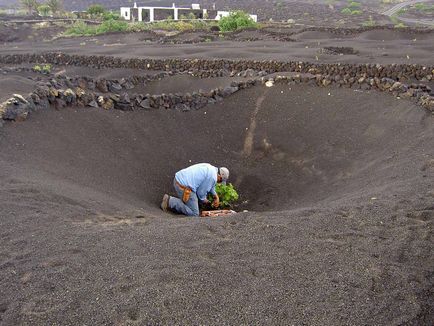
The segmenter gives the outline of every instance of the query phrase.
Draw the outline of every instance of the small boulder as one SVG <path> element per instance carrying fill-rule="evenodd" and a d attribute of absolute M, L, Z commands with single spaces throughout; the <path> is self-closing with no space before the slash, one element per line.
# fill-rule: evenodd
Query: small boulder
<path fill-rule="evenodd" d="M 30 103 L 22 96 L 18 94 L 14 94 L 13 97 L 4 102 L 0 104 L 0 118 L 4 120 L 21 121 L 26 120 L 29 113 L 31 109 Z"/>

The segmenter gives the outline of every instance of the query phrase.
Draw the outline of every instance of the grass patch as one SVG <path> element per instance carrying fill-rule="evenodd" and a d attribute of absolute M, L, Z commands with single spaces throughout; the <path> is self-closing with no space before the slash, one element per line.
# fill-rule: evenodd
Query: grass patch
<path fill-rule="evenodd" d="M 129 23 L 122 20 L 110 19 L 105 21 L 104 21 L 99 25 L 89 25 L 82 21 L 79 21 L 75 23 L 64 32 L 64 35 L 69 36 L 91 36 L 116 32 L 137 32 L 153 30 L 182 31 L 191 30 L 206 30 L 217 23 L 198 20 L 184 21 L 178 21 L 168 20 L 149 23 L 138 22 L 134 23 Z"/>
<path fill-rule="evenodd" d="M 362 26 L 367 27 L 372 27 L 376 25 L 376 23 L 374 19 L 373 19 L 371 15 L 370 15 L 368 20 L 364 21 L 362 24 Z"/>
<path fill-rule="evenodd" d="M 361 3 L 354 1 L 348 1 L 347 6 L 341 10 L 341 13 L 345 15 L 358 15 L 362 14 L 361 5 Z"/>
<path fill-rule="evenodd" d="M 413 5 L 413 8 L 418 11 L 424 13 L 434 13 L 434 5 L 428 5 L 424 3 L 418 3 Z"/>
<path fill-rule="evenodd" d="M 111 19 L 103 22 L 99 25 L 89 25 L 82 21 L 78 21 L 65 31 L 64 34 L 68 36 L 90 36 L 97 35 L 114 32 L 123 32 L 128 31 L 129 26 L 127 22 L 123 21 L 115 20 Z"/>

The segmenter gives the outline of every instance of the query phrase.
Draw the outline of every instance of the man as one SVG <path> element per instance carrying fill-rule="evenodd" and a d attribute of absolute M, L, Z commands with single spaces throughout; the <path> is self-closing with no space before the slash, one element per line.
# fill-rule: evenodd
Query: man
<path fill-rule="evenodd" d="M 216 183 L 221 183 L 225 184 L 229 177 L 229 170 L 224 167 L 217 168 L 207 163 L 199 163 L 186 168 L 177 172 L 173 182 L 175 190 L 179 198 L 174 197 L 167 194 L 164 195 L 161 205 L 162 211 L 171 211 L 189 216 L 199 216 L 199 201 L 205 204 L 209 202 L 207 198 L 208 193 L 211 193 L 213 197 L 213 201 L 212 205 L 217 208 L 219 205 L 219 198 L 215 190 Z"/>

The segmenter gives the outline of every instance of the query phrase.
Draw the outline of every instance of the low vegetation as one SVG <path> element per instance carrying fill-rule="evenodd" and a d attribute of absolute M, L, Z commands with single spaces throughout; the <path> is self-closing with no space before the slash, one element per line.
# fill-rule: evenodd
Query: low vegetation
<path fill-rule="evenodd" d="M 258 24 L 246 13 L 242 11 L 235 11 L 230 13 L 228 17 L 222 17 L 219 21 L 219 26 L 221 31 L 226 32 L 230 31 L 234 31 L 245 28 L 257 28 Z"/>
<path fill-rule="evenodd" d="M 40 2 L 36 0 L 20 0 L 20 3 L 23 8 L 30 14 L 36 12 L 43 16 L 48 16 L 49 14 L 53 15 L 57 15 L 58 14 L 62 11 L 63 1 L 61 0 L 45 0 L 44 2 Z"/>
<path fill-rule="evenodd" d="M 345 15 L 358 15 L 362 14 L 361 5 L 361 3 L 354 1 L 349 0 L 346 7 L 341 10 L 341 13 Z"/>
<path fill-rule="evenodd" d="M 232 207 L 233 204 L 238 200 L 239 196 L 237 192 L 231 183 L 225 185 L 220 183 L 216 185 L 216 193 L 218 194 L 220 201 L 220 206 L 217 208 L 223 209 Z M 211 203 L 213 199 L 211 195 L 208 198 Z"/>
<path fill-rule="evenodd" d="M 417 3 L 413 5 L 413 8 L 418 11 L 424 13 L 434 13 L 434 5 L 429 5 L 425 3 Z"/>
<path fill-rule="evenodd" d="M 127 21 L 115 19 L 104 20 L 100 25 L 89 25 L 82 21 L 78 21 L 65 31 L 64 35 L 71 36 L 90 36 L 116 32 L 138 32 L 152 30 L 173 30 L 177 31 L 196 30 L 204 30 L 208 29 L 212 26 L 216 26 L 214 22 L 207 22 L 199 20 L 181 21 L 168 20 L 149 23 L 138 22 L 132 23 L 128 23 Z"/>
<path fill-rule="evenodd" d="M 362 25 L 363 26 L 368 27 L 372 27 L 376 25 L 376 23 L 374 19 L 373 19 L 371 15 L 369 15 L 369 19 L 363 22 Z"/>
<path fill-rule="evenodd" d="M 44 64 L 40 65 L 37 65 L 33 66 L 32 70 L 36 72 L 43 73 L 43 74 L 47 74 L 51 73 L 52 66 L 50 65 L 52 64 Z"/>
<path fill-rule="evenodd" d="M 74 23 L 71 27 L 66 30 L 64 34 L 70 36 L 87 36 L 98 35 L 113 32 L 123 32 L 128 31 L 129 26 L 127 22 L 118 20 L 111 19 L 104 21 L 98 25 L 89 25 L 82 21 L 78 21 Z"/>

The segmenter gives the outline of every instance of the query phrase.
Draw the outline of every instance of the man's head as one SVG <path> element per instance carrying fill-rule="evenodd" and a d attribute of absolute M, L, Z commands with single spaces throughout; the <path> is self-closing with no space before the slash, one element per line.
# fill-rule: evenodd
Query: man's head
<path fill-rule="evenodd" d="M 226 184 L 227 179 L 228 181 L 229 175 L 229 170 L 225 167 L 220 167 L 218 170 L 218 180 L 216 180 L 220 183 Z"/>

